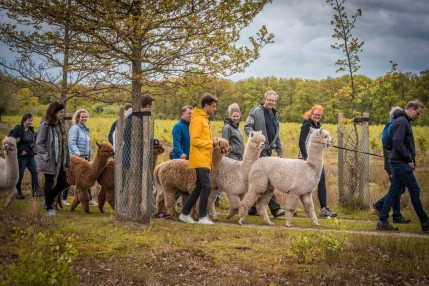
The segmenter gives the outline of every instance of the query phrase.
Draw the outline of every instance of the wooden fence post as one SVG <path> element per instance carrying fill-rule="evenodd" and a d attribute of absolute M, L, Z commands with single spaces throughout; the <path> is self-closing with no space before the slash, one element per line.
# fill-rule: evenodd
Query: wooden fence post
<path fill-rule="evenodd" d="M 369 208 L 370 204 L 369 180 L 369 155 L 367 154 L 361 153 L 361 167 L 360 186 L 359 190 L 361 199 L 365 205 Z M 369 153 L 369 113 L 363 113 L 362 123 L 361 130 L 361 151 L 364 152 Z"/>
<path fill-rule="evenodd" d="M 344 175 L 343 171 L 344 165 L 344 150 L 340 149 L 338 149 L 338 182 L 339 202 L 343 204 L 346 200 L 344 189 Z M 338 117 L 338 145 L 339 147 L 343 147 L 344 125 L 344 114 L 339 112 Z"/>
<path fill-rule="evenodd" d="M 143 160 L 142 173 L 141 196 L 141 212 L 143 223 L 150 223 L 150 209 L 148 205 L 149 202 L 148 199 L 149 186 L 148 181 L 148 175 L 151 169 L 150 167 L 151 147 L 150 137 L 151 138 L 150 128 L 151 112 L 149 111 L 143 111 Z"/>

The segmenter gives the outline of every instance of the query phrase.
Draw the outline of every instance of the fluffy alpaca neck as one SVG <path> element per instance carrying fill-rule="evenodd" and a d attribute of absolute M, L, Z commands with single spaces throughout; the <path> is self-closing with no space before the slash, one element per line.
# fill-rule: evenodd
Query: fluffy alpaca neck
<path fill-rule="evenodd" d="M 18 163 L 17 156 L 16 152 L 14 152 L 8 151 L 5 155 L 5 162 L 4 160 L 5 165 L 4 172 L 0 174 L 0 186 L 9 188 L 16 184 L 17 179 L 18 175 L 18 170 L 19 168 Z"/>
<path fill-rule="evenodd" d="M 259 158 L 260 154 L 261 153 L 256 150 L 251 148 L 252 147 L 247 146 L 246 147 L 245 151 L 243 155 L 243 159 L 241 163 L 241 171 L 243 175 L 246 175 L 245 178 L 247 182 L 247 174 L 249 173 L 252 166 L 255 161 Z"/>
<path fill-rule="evenodd" d="M 213 151 L 212 164 L 212 168 L 211 173 L 214 177 L 214 179 L 217 175 L 219 171 L 220 166 L 223 156 L 223 154 L 219 151 L 221 150 L 215 150 Z"/>
<path fill-rule="evenodd" d="M 321 170 L 323 166 L 323 163 L 325 144 L 315 143 L 311 142 L 308 151 L 307 163 L 313 166 L 318 170 L 320 169 Z"/>
<path fill-rule="evenodd" d="M 103 172 L 108 160 L 108 157 L 103 157 L 100 153 L 99 149 L 97 149 L 97 151 L 95 155 L 95 157 L 90 163 L 91 168 L 90 168 L 89 172 L 91 172 L 87 175 L 92 178 L 98 178 L 101 174 Z"/>

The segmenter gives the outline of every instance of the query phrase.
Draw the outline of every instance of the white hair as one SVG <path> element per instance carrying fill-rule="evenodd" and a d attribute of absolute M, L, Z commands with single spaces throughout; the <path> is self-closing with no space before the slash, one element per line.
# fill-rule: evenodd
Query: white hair
<path fill-rule="evenodd" d="M 266 92 L 265 95 L 265 100 L 269 95 L 273 95 L 275 96 L 275 100 L 279 99 L 278 98 L 278 94 L 273 90 L 270 90 Z"/>
<path fill-rule="evenodd" d="M 389 113 L 390 119 L 393 119 L 393 115 L 395 111 L 401 109 L 399 106 L 394 106 L 396 107 L 392 107 Z"/>

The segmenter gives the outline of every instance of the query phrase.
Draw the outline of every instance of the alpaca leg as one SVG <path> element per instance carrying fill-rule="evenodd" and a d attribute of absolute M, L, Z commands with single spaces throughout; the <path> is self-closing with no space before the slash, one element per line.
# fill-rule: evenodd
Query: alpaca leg
<path fill-rule="evenodd" d="M 106 199 L 109 204 L 114 211 L 115 209 L 115 194 L 114 189 L 110 190 L 105 190 L 106 195 Z"/>
<path fill-rule="evenodd" d="M 306 194 L 305 194 L 300 197 L 305 210 L 307 215 L 312 221 L 314 225 L 319 225 L 317 216 L 316 215 L 313 201 L 312 194 L 311 192 Z"/>
<path fill-rule="evenodd" d="M 218 191 L 218 189 L 214 186 L 212 184 L 211 190 L 208 201 L 208 210 L 207 210 L 209 215 L 211 215 L 214 220 L 217 221 L 218 219 L 215 207 L 215 202 Z"/>
<path fill-rule="evenodd" d="M 271 222 L 268 216 L 267 209 L 268 204 L 273 194 L 273 188 L 269 188 L 271 189 L 267 192 L 262 194 L 260 198 L 257 200 L 256 204 L 256 208 L 257 212 L 263 219 L 268 225 L 273 225 L 275 224 Z"/>
<path fill-rule="evenodd" d="M 164 192 L 160 189 L 157 189 L 156 196 L 156 206 L 158 213 L 162 212 L 165 206 Z"/>
<path fill-rule="evenodd" d="M 106 194 L 103 187 L 101 187 L 101 188 L 98 195 L 98 207 L 101 213 L 104 213 L 104 210 L 103 210 L 106 199 Z"/>
<path fill-rule="evenodd" d="M 295 209 L 300 197 L 297 195 L 291 193 L 291 191 L 288 195 L 288 199 L 285 206 L 285 215 L 286 225 L 287 227 L 291 227 L 292 225 L 292 220 Z"/>
<path fill-rule="evenodd" d="M 6 199 L 6 204 L 4 205 L 9 206 L 12 201 L 15 197 L 18 192 L 15 186 L 14 187 L 9 189 L 8 191 L 8 195 Z"/>
<path fill-rule="evenodd" d="M 77 206 L 79 205 L 80 201 L 80 196 L 81 196 L 80 192 L 78 192 L 76 187 L 75 186 L 74 193 L 74 199 L 71 205 L 71 211 L 74 211 Z"/>
<path fill-rule="evenodd" d="M 262 176 L 256 180 L 255 180 L 251 182 L 249 180 L 249 190 L 248 190 L 240 204 L 240 206 L 238 214 L 239 220 L 239 224 L 242 225 L 250 207 L 254 205 L 256 201 L 260 198 L 262 194 L 266 192 L 268 185 L 268 177 L 263 174 L 261 174 Z"/>
<path fill-rule="evenodd" d="M 241 201 L 239 196 L 234 194 L 227 193 L 227 196 L 230 203 L 229 213 L 228 214 L 227 219 L 229 219 L 235 215 L 236 214 L 238 214 L 238 212 L 240 205 Z"/>
<path fill-rule="evenodd" d="M 64 191 L 62 191 L 54 198 L 54 202 L 53 205 L 55 210 L 58 211 L 58 207 L 61 207 L 59 208 L 63 209 L 62 199 L 62 195 Z"/>
<path fill-rule="evenodd" d="M 164 193 L 164 200 L 166 209 L 168 214 L 169 214 L 174 218 L 176 217 L 175 204 L 175 198 L 176 190 L 174 189 L 170 189 L 163 187 Z"/>
<path fill-rule="evenodd" d="M 76 187 L 76 192 L 79 193 L 79 199 L 85 212 L 89 214 L 90 213 L 89 208 L 89 195 L 87 189 L 82 190 L 82 189 Z"/>

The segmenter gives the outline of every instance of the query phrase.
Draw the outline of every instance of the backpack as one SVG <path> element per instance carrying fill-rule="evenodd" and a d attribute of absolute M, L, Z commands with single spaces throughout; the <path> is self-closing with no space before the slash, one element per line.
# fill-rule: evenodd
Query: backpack
<path fill-rule="evenodd" d="M 387 150 L 390 151 L 391 151 L 393 147 L 392 129 L 393 123 L 394 125 L 394 120 L 392 119 L 393 120 L 388 121 L 385 126 L 382 132 L 382 147 Z"/>
<path fill-rule="evenodd" d="M 15 128 L 14 128 L 7 133 L 7 137 L 11 137 L 13 133 L 15 130 L 16 129 L 21 125 L 16 125 Z M 21 137 L 21 132 L 19 132 L 18 137 Z"/>

